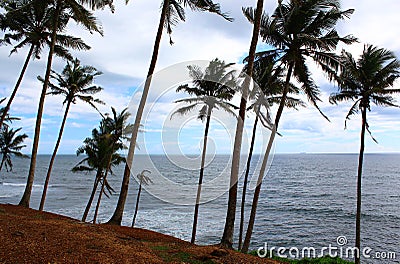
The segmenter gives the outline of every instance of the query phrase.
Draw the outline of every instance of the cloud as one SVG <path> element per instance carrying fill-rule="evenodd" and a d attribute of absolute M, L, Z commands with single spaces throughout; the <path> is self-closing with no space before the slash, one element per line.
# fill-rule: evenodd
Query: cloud
<path fill-rule="evenodd" d="M 116 11 L 113 15 L 109 10 L 95 12 L 102 24 L 105 33 L 104 37 L 86 32 L 79 26 L 71 23 L 68 30 L 68 34 L 80 37 L 92 47 L 89 52 L 73 52 L 85 65 L 92 65 L 104 73 L 96 79 L 96 83 L 106 89 L 97 96 L 106 102 L 107 106 L 98 106 L 101 112 L 110 112 L 110 106 L 114 106 L 119 112 L 131 102 L 134 115 L 138 100 L 131 100 L 138 86 L 144 82 L 147 73 L 158 23 L 160 5 L 159 1 L 130 1 L 128 5 L 121 1 L 116 1 Z M 165 31 L 161 43 L 156 72 L 180 62 L 198 60 L 210 60 L 218 57 L 228 62 L 238 62 L 248 54 L 252 27 L 242 14 L 241 6 L 254 6 L 254 1 L 247 0 L 240 2 L 228 0 L 220 0 L 221 8 L 236 19 L 233 23 L 225 21 L 219 16 L 187 10 L 187 22 L 180 23 L 174 28 L 173 37 L 175 44 L 171 46 Z M 310 69 L 316 82 L 320 85 L 323 92 L 321 97 L 324 101 L 319 105 L 329 116 L 332 122 L 325 121 L 315 109 L 302 109 L 298 112 L 284 112 L 281 127 L 284 138 L 278 138 L 277 150 L 283 152 L 320 151 L 357 152 L 359 121 L 357 116 L 352 119 L 347 130 L 342 129 L 348 105 L 331 106 L 327 101 L 328 95 L 337 89 L 326 80 L 320 69 L 310 63 Z M 343 2 L 342 9 L 355 8 L 355 12 L 350 19 L 340 22 L 339 30 L 342 35 L 352 34 L 359 37 L 361 43 L 353 46 L 341 46 L 338 51 L 343 47 L 356 54 L 360 54 L 363 43 L 370 43 L 393 50 L 400 56 L 400 40 L 395 37 L 393 32 L 397 32 L 398 10 L 394 1 L 386 0 L 377 2 L 372 0 L 363 1 L 349 0 Z M 14 126 L 21 126 L 31 139 L 41 87 L 35 76 L 44 74 L 47 53 L 45 49 L 41 60 L 32 60 L 12 108 L 12 114 L 23 118 Z M 98 125 L 100 118 L 97 112 L 84 103 L 78 103 L 71 108 L 66 130 L 61 148 L 66 152 L 71 151 L 86 137 L 90 135 L 91 129 Z M 154 81 L 152 86 L 147 108 L 151 113 L 145 121 L 149 134 L 153 134 L 155 145 L 159 143 L 156 139 L 164 121 L 175 105 L 171 102 L 183 95 L 165 94 L 162 101 L 157 99 L 165 89 L 173 89 L 165 75 L 160 82 Z M 370 116 L 371 128 L 381 140 L 379 146 L 368 143 L 368 151 L 400 150 L 400 143 L 390 144 L 390 139 L 398 138 L 396 133 L 400 128 L 396 119 L 399 109 L 389 109 L 373 108 Z M 41 153 L 51 153 L 63 113 L 62 98 L 52 96 L 46 99 L 41 147 Z M 0 97 L 8 96 L 14 85 L 28 50 L 22 50 L 8 58 L 10 47 L 0 47 Z M 276 1 L 265 1 L 265 9 L 267 13 L 272 14 Z M 53 69 L 60 72 L 66 63 L 57 58 L 54 62 Z M 250 136 L 253 118 L 249 118 L 246 124 L 248 137 Z M 184 66 L 181 71 L 181 81 L 189 80 Z M 218 138 L 224 134 L 217 129 L 213 131 Z M 154 149 L 162 150 L 158 144 Z"/>

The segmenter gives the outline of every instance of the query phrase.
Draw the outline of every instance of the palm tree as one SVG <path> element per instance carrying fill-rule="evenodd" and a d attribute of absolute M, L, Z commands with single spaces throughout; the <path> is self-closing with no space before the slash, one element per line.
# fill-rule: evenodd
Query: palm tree
<path fill-rule="evenodd" d="M 141 120 L 148 95 L 158 56 L 163 30 L 165 28 L 167 29 L 167 33 L 171 35 L 173 27 L 180 21 L 185 21 L 185 11 L 184 7 L 188 7 L 194 11 L 206 11 L 218 14 L 229 21 L 233 21 L 227 15 L 221 12 L 219 4 L 215 4 L 212 0 L 162 0 L 162 8 L 151 60 L 146 80 L 136 115 L 127 157 L 127 162 L 125 168 L 118 200 L 117 205 L 111 218 L 108 222 L 110 224 L 120 225 L 122 220 L 125 204 L 128 192 L 130 176 L 130 169 L 132 165 L 136 142 Z M 170 43 L 173 43 L 170 37 Z"/>
<path fill-rule="evenodd" d="M 281 65 L 277 65 L 277 61 L 272 57 L 270 61 L 264 60 L 256 61 L 254 65 L 253 74 L 253 79 L 255 82 L 255 86 L 250 92 L 249 98 L 252 102 L 248 109 L 255 113 L 255 118 L 252 131 L 252 136 L 247 160 L 242 193 L 240 219 L 238 249 L 240 250 L 242 246 L 244 222 L 245 203 L 248 181 L 255 141 L 258 122 L 260 121 L 263 126 L 271 130 L 273 125 L 270 117 L 269 108 L 275 104 L 279 104 L 282 98 L 282 92 L 284 87 L 284 83 L 283 79 L 284 75 L 284 70 Z M 285 107 L 297 109 L 300 106 L 304 107 L 305 106 L 304 102 L 299 99 L 287 96 Z M 295 94 L 299 94 L 299 89 L 292 84 L 290 88 L 290 93 Z"/>
<path fill-rule="evenodd" d="M 49 50 L 45 75 L 43 83 L 43 87 L 40 96 L 36 120 L 30 166 L 24 193 L 19 204 L 20 206 L 29 207 L 36 165 L 36 161 L 40 135 L 41 123 L 44 107 L 45 97 L 49 83 L 54 51 L 55 53 L 55 46 L 57 33 L 60 29 L 59 26 L 63 24 L 66 26 L 69 19 L 71 18 L 82 25 L 91 32 L 95 31 L 102 34 L 102 30 L 99 26 L 96 19 L 91 12 L 85 9 L 84 7 L 74 0 L 64 0 L 66 1 L 57 0 L 54 2 L 50 0 L 50 4 L 54 10 L 52 17 L 53 20 L 52 25 L 53 26 L 51 34 L 50 48 Z M 65 18 L 66 22 L 61 23 Z"/>
<path fill-rule="evenodd" d="M 319 95 L 319 89 L 313 80 L 310 72 L 306 63 L 306 58 L 310 58 L 327 73 L 330 78 L 333 78 L 340 65 L 340 58 L 334 52 L 339 42 L 350 44 L 357 40 L 351 36 L 340 37 L 335 28 L 338 21 L 342 19 L 347 18 L 353 13 L 353 9 L 341 11 L 339 0 L 292 0 L 285 4 L 281 1 L 271 17 L 265 14 L 263 15 L 260 35 L 267 44 L 273 45 L 276 49 L 264 51 L 257 54 L 257 60 L 262 60 L 272 56 L 280 58 L 280 61 L 287 66 L 287 73 L 281 101 L 278 108 L 274 123 L 274 127 L 267 146 L 257 182 L 257 186 L 254 193 L 251 212 L 245 239 L 243 245 L 242 252 L 247 252 L 249 246 L 254 224 L 259 196 L 263 179 L 265 172 L 268 159 L 279 123 L 286 101 L 290 86 L 292 75 L 302 86 L 302 90 L 309 100 L 327 120 L 327 118 L 320 110 L 317 104 L 320 100 Z M 243 11 L 245 15 L 252 23 L 254 20 L 254 10 L 249 8 Z"/>
<path fill-rule="evenodd" d="M 0 141 L 0 154 L 2 155 L 2 159 L 0 165 L 0 172 L 4 164 L 7 171 L 12 171 L 13 167 L 11 156 L 21 157 L 24 158 L 29 158 L 19 151 L 27 145 L 22 145 L 24 140 L 28 137 L 26 134 L 18 135 L 16 134 L 22 129 L 20 128 L 15 130 L 11 129 L 7 126 L 5 126 L 1 128 Z"/>
<path fill-rule="evenodd" d="M 242 89 L 242 94 L 239 111 L 239 114 L 236 128 L 234 146 L 232 158 L 231 173 L 230 179 L 227 211 L 224 230 L 220 245 L 223 247 L 232 248 L 236 210 L 237 198 L 238 180 L 240 157 L 245 116 L 247 102 L 249 90 L 253 69 L 254 60 L 260 28 L 261 18 L 264 2 L 263 0 L 257 0 L 257 9 L 258 11 L 255 16 L 253 31 L 249 51 L 249 61 L 246 72 L 246 77 Z"/>
<path fill-rule="evenodd" d="M 391 95 L 396 93 L 400 93 L 400 89 L 393 89 L 394 82 L 400 77 L 400 64 L 393 52 L 370 45 L 365 45 L 361 57 L 356 61 L 350 53 L 344 51 L 342 52 L 344 68 L 337 80 L 338 82 L 339 92 L 331 94 L 330 98 L 330 102 L 336 104 L 343 101 L 353 101 L 352 105 L 346 117 L 346 121 L 359 112 L 361 112 L 361 127 L 360 146 L 357 179 L 357 203 L 356 226 L 356 238 L 355 247 L 360 250 L 361 239 L 360 234 L 361 224 L 362 174 L 365 143 L 365 132 L 368 131 L 371 135 L 367 118 L 367 111 L 371 111 L 371 102 L 378 106 L 382 106 L 386 107 L 390 106 L 399 107 Z M 360 264 L 360 256 L 355 253 L 355 263 Z"/>
<path fill-rule="evenodd" d="M 115 158 L 113 155 L 119 151 L 127 148 L 122 140 L 129 138 L 125 135 L 130 133 L 131 126 L 126 123 L 130 115 L 126 108 L 118 114 L 115 109 L 111 107 L 113 115 L 111 118 L 108 114 L 103 120 L 103 124 L 105 129 L 105 133 L 103 133 L 103 142 L 105 142 L 107 151 L 106 150 L 105 162 L 106 160 L 105 166 L 106 165 L 100 192 L 99 194 L 94 216 L 93 223 L 95 223 L 97 216 L 102 196 L 107 180 L 108 173 L 111 172 L 112 174 L 111 168 L 113 161 Z M 125 162 L 125 158 L 123 161 Z"/>
<path fill-rule="evenodd" d="M 51 42 L 51 31 L 53 19 L 52 16 L 54 10 L 50 7 L 48 2 L 44 1 L 14 0 L 3 5 L 7 12 L 6 14 L 0 14 L 0 29 L 4 31 L 8 31 L 0 41 L 0 45 L 6 44 L 11 45 L 13 41 L 19 42 L 13 48 L 9 54 L 12 55 L 25 46 L 29 46 L 29 50 L 17 81 L 8 101 L 0 118 L 0 127 L 1 127 L 20 86 L 29 63 L 31 59 L 39 59 L 42 51 L 45 46 L 49 46 Z M 90 48 L 81 39 L 74 37 L 57 33 L 54 51 L 56 55 L 68 59 L 73 59 L 66 48 L 75 48 L 85 50 Z M 64 19 L 59 22 L 58 31 L 62 31 L 65 26 L 66 20 Z"/>
<path fill-rule="evenodd" d="M 77 99 L 87 103 L 92 107 L 97 110 L 95 103 L 104 104 L 101 100 L 93 98 L 93 94 L 100 92 L 103 88 L 95 85 L 92 85 L 95 77 L 103 74 L 91 66 L 81 66 L 79 59 L 75 59 L 71 62 L 68 62 L 61 74 L 52 71 L 51 78 L 58 82 L 58 86 L 50 82 L 48 87 L 52 90 L 49 94 L 54 95 L 61 95 L 65 96 L 64 104 L 66 105 L 58 136 L 57 141 L 52 154 L 46 177 L 39 209 L 41 212 L 44 206 L 46 195 L 51 173 L 56 155 L 60 144 L 65 125 L 71 104 L 76 104 Z M 45 81 L 41 78 L 38 78 L 42 81 Z"/>
<path fill-rule="evenodd" d="M 152 183 L 154 183 L 153 182 L 149 176 L 146 176 L 146 173 L 152 174 L 151 173 L 149 170 L 141 170 L 143 171 L 136 176 L 139 182 L 139 187 L 137 195 L 136 205 L 135 206 L 135 210 L 133 218 L 131 227 L 134 227 L 138 210 L 140 197 L 142 188 L 142 185 L 148 185 Z"/>
<path fill-rule="evenodd" d="M 183 107 L 174 112 L 171 117 L 177 113 L 183 115 L 196 108 L 197 106 L 202 105 L 198 117 L 202 121 L 206 120 L 203 141 L 203 147 L 200 171 L 199 180 L 196 199 L 194 216 L 192 232 L 191 243 L 195 242 L 197 226 L 198 213 L 200 202 L 200 198 L 204 172 L 208 135 L 212 111 L 215 109 L 221 109 L 231 114 L 235 115 L 231 109 L 236 107 L 226 101 L 231 100 L 236 90 L 234 90 L 237 86 L 236 79 L 234 75 L 234 70 L 229 69 L 234 63 L 225 64 L 225 62 L 217 59 L 212 60 L 203 73 L 198 65 L 188 66 L 189 74 L 193 80 L 194 87 L 191 87 L 187 84 L 179 86 L 176 91 L 179 92 L 183 91 L 196 97 L 177 100 L 176 103 L 186 103 L 190 105 Z"/>
<path fill-rule="evenodd" d="M 92 191 L 81 221 L 85 222 L 97 190 L 99 183 L 102 183 L 102 192 L 105 192 L 103 188 L 106 188 L 110 194 L 113 190 L 105 177 L 106 170 L 112 174 L 113 174 L 112 168 L 126 161 L 122 156 L 115 151 L 111 153 L 113 149 L 111 140 L 112 137 L 110 133 L 113 133 L 110 126 L 106 127 L 110 122 L 105 120 L 110 118 L 106 115 L 100 123 L 99 129 L 92 129 L 92 137 L 84 139 L 84 145 L 77 150 L 77 155 L 85 154 L 87 156 L 77 164 L 72 170 L 74 172 L 89 172 L 96 171 L 96 175 Z M 111 156 L 111 162 L 109 161 Z"/>

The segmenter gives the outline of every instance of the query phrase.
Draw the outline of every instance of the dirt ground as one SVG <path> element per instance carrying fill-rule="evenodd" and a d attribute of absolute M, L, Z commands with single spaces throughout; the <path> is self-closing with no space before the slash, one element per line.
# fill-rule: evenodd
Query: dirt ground
<path fill-rule="evenodd" d="M 275 264 L 279 262 L 244 254 L 231 250 L 222 249 L 217 246 L 197 246 L 173 237 L 155 232 L 142 229 L 116 226 L 87 224 L 74 219 L 50 213 L 42 212 L 13 205 L 0 205 L 0 263 L 136 263 L 140 264 L 161 263 L 266 263 Z"/>

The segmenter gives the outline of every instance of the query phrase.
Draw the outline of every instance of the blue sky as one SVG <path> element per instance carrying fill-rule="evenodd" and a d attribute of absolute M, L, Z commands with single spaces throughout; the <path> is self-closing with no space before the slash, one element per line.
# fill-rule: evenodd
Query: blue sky
<path fill-rule="evenodd" d="M 132 1 L 126 6 L 117 0 L 115 15 L 107 10 L 95 12 L 104 27 L 105 37 L 85 32 L 77 25 L 71 24 L 69 33 L 83 38 L 93 48 L 88 52 L 76 52 L 75 54 L 84 64 L 94 66 L 105 74 L 96 79 L 96 83 L 106 89 L 98 96 L 108 104 L 99 108 L 104 112 L 109 112 L 112 105 L 119 111 L 131 104 L 135 105 L 134 93 L 144 80 L 148 67 L 159 16 L 159 1 Z M 255 1 L 244 0 L 239 4 L 234 1 L 222 0 L 220 5 L 235 18 L 235 22 L 229 23 L 214 15 L 187 12 L 187 22 L 179 24 L 174 30 L 173 37 L 175 44 L 170 47 L 168 36 L 164 35 L 162 42 L 156 71 L 160 75 L 178 63 L 189 64 L 196 60 L 211 60 L 217 57 L 228 62 L 240 63 L 242 58 L 247 55 L 251 33 L 251 26 L 241 14 L 241 6 L 253 6 Z M 336 91 L 336 87 L 328 82 L 318 68 L 310 64 L 314 78 L 321 88 L 323 101 L 320 105 L 322 110 L 329 116 L 331 122 L 325 121 L 312 106 L 298 111 L 286 111 L 279 126 L 283 137 L 278 137 L 276 143 L 276 152 L 281 153 L 316 152 L 357 152 L 359 147 L 359 117 L 355 116 L 348 124 L 348 129 L 344 130 L 344 119 L 349 105 L 332 106 L 327 101 L 329 94 Z M 172 101 L 186 96 L 182 94 L 175 94 L 173 85 L 160 84 L 156 82 L 152 88 L 152 93 L 149 98 L 149 116 L 144 120 L 145 132 L 140 137 L 141 153 L 162 154 L 166 151 L 200 154 L 201 139 L 205 125 L 195 119 L 195 114 L 168 120 L 175 106 Z M 362 43 L 347 47 L 341 46 L 357 55 L 362 51 L 363 43 L 369 43 L 392 50 L 400 56 L 400 39 L 396 37 L 399 31 L 397 26 L 400 3 L 396 0 L 368 1 L 343 0 L 343 9 L 352 8 L 356 10 L 351 19 L 340 23 L 338 27 L 341 34 L 354 34 Z M 23 152 L 30 153 L 38 99 L 41 87 L 35 76 L 44 74 L 46 56 L 42 55 L 43 59 L 32 61 L 12 107 L 12 114 L 21 117 L 21 121 L 12 124 L 16 127 L 22 127 L 24 132 L 28 134 L 27 147 Z M 366 152 L 399 152 L 400 109 L 382 109 L 374 107 L 369 115 L 371 130 L 380 144 L 376 144 L 367 136 Z M 98 124 L 100 117 L 94 110 L 82 103 L 72 106 L 59 152 L 65 154 L 73 154 L 83 141 Z M 47 97 L 39 150 L 40 154 L 51 153 L 56 139 L 63 112 L 62 98 Z M 223 113 L 216 113 L 211 126 L 209 151 L 219 153 L 230 153 L 233 139 L 235 120 Z M 10 47 L 2 46 L 0 50 L 0 97 L 8 96 L 12 90 L 27 51 L 22 50 L 8 58 Z M 260 152 L 264 148 L 262 142 L 269 133 L 261 129 L 258 134 L 256 151 Z M 52 69 L 60 72 L 66 63 L 57 58 Z M 254 117 L 249 114 L 246 124 L 246 131 L 249 138 Z M 274 9 L 275 1 L 265 1 L 267 13 Z"/>

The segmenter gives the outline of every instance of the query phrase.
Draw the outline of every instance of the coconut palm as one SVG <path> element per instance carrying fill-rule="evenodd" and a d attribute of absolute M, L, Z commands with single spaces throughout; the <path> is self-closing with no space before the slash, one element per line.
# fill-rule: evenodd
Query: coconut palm
<path fill-rule="evenodd" d="M 92 107 L 97 110 L 95 103 L 104 104 L 101 100 L 93 98 L 93 94 L 100 92 L 103 88 L 92 84 L 95 78 L 95 77 L 103 74 L 91 66 L 82 66 L 77 58 L 72 61 L 67 63 L 61 74 L 60 74 L 52 70 L 51 78 L 55 80 L 58 84 L 49 83 L 49 87 L 52 91 L 48 94 L 55 95 L 61 95 L 65 96 L 64 104 L 66 105 L 58 136 L 50 161 L 46 177 L 41 200 L 39 210 L 42 211 L 45 203 L 46 195 L 51 173 L 56 155 L 58 150 L 71 104 L 76 104 L 77 100 L 87 103 Z M 42 81 L 45 81 L 41 78 L 38 78 Z"/>
<path fill-rule="evenodd" d="M 357 203 L 356 226 L 356 238 L 355 247 L 360 250 L 361 242 L 360 232 L 361 226 L 362 173 L 365 144 L 365 133 L 367 130 L 370 134 L 367 118 L 367 112 L 371 111 L 371 103 L 380 106 L 388 107 L 389 106 L 399 107 L 392 96 L 393 94 L 400 93 L 400 89 L 393 89 L 394 82 L 400 77 L 400 61 L 396 57 L 393 52 L 370 45 L 365 45 L 361 57 L 356 61 L 349 52 L 342 51 L 344 68 L 338 79 L 339 92 L 331 94 L 330 98 L 330 102 L 336 104 L 345 101 L 352 101 L 352 105 L 346 117 L 346 122 L 352 116 L 361 112 L 361 127 L 360 146 L 357 179 Z M 355 263 L 360 264 L 360 258 L 358 254 L 355 254 Z"/>
<path fill-rule="evenodd" d="M 281 65 L 277 65 L 277 61 L 272 57 L 270 61 L 264 60 L 255 61 L 253 72 L 253 80 L 255 81 L 255 85 L 251 91 L 249 97 L 252 101 L 247 110 L 255 113 L 255 118 L 252 131 L 252 136 L 247 160 L 242 193 L 240 219 L 239 232 L 238 249 L 240 250 L 242 246 L 244 221 L 245 204 L 248 180 L 254 147 L 258 122 L 260 121 L 263 126 L 271 130 L 273 126 L 271 120 L 269 110 L 274 104 L 279 104 L 282 98 L 282 93 L 284 86 L 284 82 L 283 78 L 285 73 Z M 303 101 L 299 99 L 287 96 L 285 107 L 296 109 L 300 106 L 304 107 L 305 105 Z M 291 83 L 290 93 L 295 95 L 299 93 L 299 89 Z"/>
<path fill-rule="evenodd" d="M 253 31 L 249 51 L 249 61 L 246 73 L 246 77 L 242 89 L 242 95 L 241 99 L 238 119 L 236 128 L 234 146 L 232 160 L 228 199 L 227 211 L 224 230 L 220 245 L 223 247 L 232 248 L 233 242 L 234 227 L 236 214 L 238 180 L 241 148 L 246 109 L 247 107 L 248 94 L 253 70 L 254 58 L 258 41 L 262 13 L 264 2 L 263 0 L 257 0 L 257 10 L 259 10 L 255 15 Z"/>
<path fill-rule="evenodd" d="M 141 98 L 137 110 L 127 157 L 127 162 L 125 168 L 118 200 L 117 205 L 111 218 L 108 222 L 110 224 L 120 225 L 122 220 L 123 213 L 128 192 L 130 176 L 130 169 L 132 165 L 136 142 L 141 120 L 148 95 L 158 56 L 163 30 L 165 28 L 167 29 L 167 33 L 171 36 L 173 27 L 177 25 L 179 21 L 185 21 L 185 11 L 184 7 L 187 7 L 194 11 L 205 11 L 217 14 L 230 21 L 233 21 L 227 15 L 221 12 L 219 4 L 215 4 L 210 0 L 163 0 L 161 13 L 150 64 Z M 170 37 L 170 43 L 173 43 Z"/>
<path fill-rule="evenodd" d="M 257 206 L 263 178 L 265 173 L 268 158 L 285 104 L 290 85 L 291 78 L 294 77 L 302 86 L 302 90 L 308 99 L 325 118 L 327 118 L 320 110 L 317 104 L 320 100 L 319 95 L 319 89 L 312 78 L 306 62 L 307 57 L 311 59 L 326 72 L 329 77 L 333 78 L 340 65 L 340 58 L 334 52 L 339 42 L 350 44 L 357 40 L 351 36 L 340 37 L 335 28 L 338 21 L 347 18 L 353 13 L 354 9 L 349 9 L 344 11 L 340 10 L 340 0 L 291 0 L 287 4 L 280 1 L 272 16 L 263 15 L 260 34 L 265 42 L 275 47 L 275 49 L 261 52 L 257 54 L 257 60 L 262 60 L 272 56 L 278 57 L 282 63 L 286 65 L 287 69 L 286 79 L 281 101 L 278 108 L 274 123 L 273 131 L 270 137 L 264 157 L 253 198 L 252 207 L 245 240 L 243 245 L 242 252 L 247 252 L 249 246 L 255 219 Z M 250 22 L 254 22 L 254 10 L 250 8 L 244 10 L 244 13 Z"/>
<path fill-rule="evenodd" d="M 27 158 L 29 157 L 19 151 L 27 145 L 23 145 L 24 140 L 28 137 L 26 134 L 18 135 L 16 134 L 22 129 L 20 128 L 15 130 L 8 127 L 9 126 L 5 126 L 1 128 L 0 139 L 0 154 L 2 155 L 2 159 L 0 165 L 0 172 L 5 164 L 6 171 L 12 171 L 13 165 L 11 157 L 13 156 L 18 157 Z"/>
<path fill-rule="evenodd" d="M 203 147 L 199 179 L 196 199 L 194 216 L 192 232 L 191 243 L 195 242 L 197 226 L 198 213 L 200 202 L 200 198 L 204 172 L 208 135 L 212 111 L 215 109 L 221 109 L 231 114 L 235 115 L 231 108 L 237 108 L 227 101 L 231 100 L 235 92 L 237 85 L 237 81 L 234 75 L 235 71 L 230 69 L 234 63 L 225 64 L 225 62 L 217 59 L 212 60 L 203 73 L 202 69 L 199 66 L 195 65 L 188 66 L 189 74 L 193 80 L 194 87 L 190 87 L 189 84 L 182 85 L 177 88 L 176 92 L 185 92 L 195 97 L 177 100 L 176 103 L 186 103 L 190 105 L 179 108 L 173 113 L 171 117 L 175 114 L 186 114 L 200 105 L 202 106 L 199 111 L 198 118 L 203 121 L 206 120 L 203 141 Z"/>
<path fill-rule="evenodd" d="M 10 45 L 14 42 L 18 42 L 11 51 L 10 55 L 16 53 L 22 48 L 29 45 L 29 50 L 17 81 L 2 114 L 0 118 L 0 127 L 1 127 L 20 86 L 30 61 L 34 59 L 39 59 L 43 48 L 50 45 L 51 41 L 51 31 L 53 19 L 52 17 L 54 10 L 47 1 L 41 1 L 16 0 L 3 3 L 4 7 L 7 12 L 4 15 L 0 13 L 0 29 L 7 32 L 0 41 L 0 45 Z M 89 48 L 81 39 L 63 34 L 57 33 L 54 51 L 56 55 L 65 58 L 72 59 L 66 48 L 73 48 L 82 50 L 86 50 Z M 65 27 L 66 20 L 62 19 L 59 24 L 57 32 L 61 32 Z"/>
<path fill-rule="evenodd" d="M 110 172 L 112 165 L 114 159 L 113 154 L 119 151 L 127 148 L 122 140 L 129 138 L 125 135 L 130 133 L 131 126 L 126 123 L 130 115 L 126 107 L 121 113 L 117 113 L 115 109 L 111 107 L 113 115 L 111 117 L 107 114 L 103 121 L 103 125 L 105 129 L 105 133 L 103 133 L 103 140 L 106 144 L 107 149 L 105 159 L 105 165 L 106 165 L 100 192 L 99 194 L 94 216 L 93 223 L 95 223 L 97 216 L 102 196 L 104 192 L 105 185 L 107 180 L 108 173 Z"/>
<path fill-rule="evenodd" d="M 135 206 L 135 210 L 133 218 L 131 227 L 134 227 L 138 210 L 140 197 L 142 188 L 142 185 L 148 185 L 153 183 L 153 182 L 150 177 L 145 174 L 147 173 L 151 174 L 152 173 L 148 170 L 141 170 L 143 171 L 136 176 L 139 182 L 139 187 L 137 195 L 136 205 Z"/>
<path fill-rule="evenodd" d="M 102 183 L 102 191 L 107 195 L 105 192 L 105 187 L 110 194 L 113 190 L 110 185 L 109 185 L 105 176 L 107 172 L 113 174 L 112 168 L 119 165 L 125 161 L 124 157 L 117 153 L 115 146 L 112 145 L 115 143 L 110 140 L 114 137 L 110 134 L 113 133 L 118 134 L 111 130 L 111 126 L 107 126 L 111 123 L 108 116 L 106 115 L 101 122 L 99 129 L 92 129 L 92 137 L 84 139 L 84 145 L 77 150 L 77 155 L 85 154 L 87 156 L 77 164 L 72 170 L 74 172 L 89 172 L 96 171 L 95 179 L 92 191 L 81 221 L 86 221 L 87 217 L 99 184 Z M 104 120 L 108 119 L 108 121 Z"/>
<path fill-rule="evenodd" d="M 95 31 L 102 34 L 102 30 L 93 14 L 77 2 L 74 0 L 58 0 L 54 1 L 50 1 L 50 4 L 54 10 L 52 17 L 53 22 L 52 23 L 50 47 L 48 55 L 47 63 L 43 85 L 40 95 L 36 120 L 32 149 L 31 159 L 27 182 L 24 193 L 19 204 L 20 206 L 29 207 L 36 166 L 36 160 L 40 136 L 41 124 L 44 108 L 45 97 L 49 83 L 54 51 L 55 53 L 56 36 L 60 29 L 61 21 L 66 20 L 65 25 L 66 26 L 69 19 L 72 19 L 79 23 L 84 27 L 91 32 Z"/>

